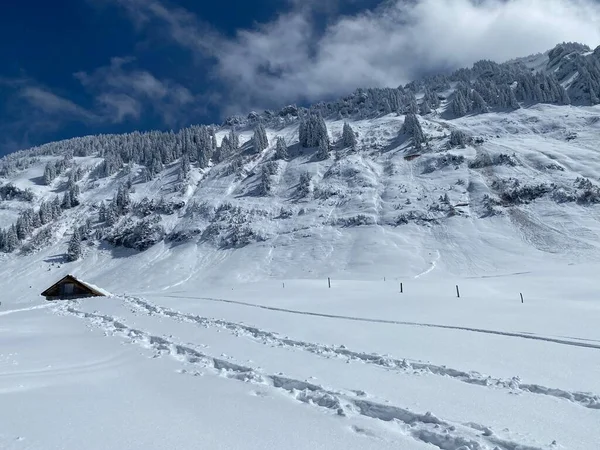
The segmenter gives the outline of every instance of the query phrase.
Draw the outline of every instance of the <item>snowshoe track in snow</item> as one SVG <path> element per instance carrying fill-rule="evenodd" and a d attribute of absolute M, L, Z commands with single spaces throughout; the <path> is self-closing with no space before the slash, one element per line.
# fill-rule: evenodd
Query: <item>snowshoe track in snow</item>
<path fill-rule="evenodd" d="M 358 415 L 388 422 L 395 422 L 399 427 L 401 432 L 420 442 L 430 444 L 442 450 L 542 450 L 542 448 L 525 445 L 496 436 L 489 428 L 479 424 L 461 424 L 443 420 L 430 413 L 420 414 L 394 405 L 378 403 L 360 399 L 355 396 L 338 392 L 310 383 L 277 375 L 264 374 L 252 368 L 209 356 L 189 346 L 180 344 L 163 337 L 156 336 L 128 326 L 121 320 L 110 316 L 80 311 L 70 305 L 61 305 L 54 311 L 87 320 L 104 331 L 108 335 L 114 335 L 125 339 L 131 343 L 156 352 L 156 356 L 168 356 L 182 363 L 198 366 L 211 373 L 231 379 L 270 387 L 284 392 L 300 402 L 316 406 L 332 412 L 341 417 Z"/>
<path fill-rule="evenodd" d="M 160 306 L 152 304 L 140 298 L 125 296 L 124 300 L 133 307 L 147 314 L 167 317 L 175 320 L 198 324 L 203 326 L 225 329 L 237 336 L 245 336 L 262 343 L 272 344 L 289 347 L 312 353 L 322 357 L 332 355 L 358 361 L 390 370 L 395 370 L 410 373 L 417 371 L 436 375 L 449 377 L 465 383 L 493 388 L 506 389 L 512 392 L 518 391 L 561 398 L 588 408 L 600 410 L 600 395 L 583 392 L 574 392 L 528 383 L 522 383 L 518 377 L 507 379 L 494 378 L 475 372 L 468 372 L 443 366 L 397 358 L 376 354 L 353 351 L 343 346 L 333 346 L 290 339 L 280 336 L 276 333 L 239 323 L 231 322 L 220 319 L 213 319 L 192 314 L 179 312 Z"/>

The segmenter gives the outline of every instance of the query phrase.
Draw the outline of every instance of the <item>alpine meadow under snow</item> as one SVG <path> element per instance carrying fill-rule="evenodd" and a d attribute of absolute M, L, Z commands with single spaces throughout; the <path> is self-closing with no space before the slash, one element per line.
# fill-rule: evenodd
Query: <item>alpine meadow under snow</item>
<path fill-rule="evenodd" d="M 9 450 L 108 449 L 296 449 L 591 450 L 600 443 L 600 304 L 596 279 L 600 264 L 600 50 L 569 42 L 542 54 L 500 64 L 483 61 L 449 75 L 434 76 L 394 89 L 360 89 L 339 101 L 230 117 L 222 125 L 194 126 L 175 133 L 152 132 L 78 138 L 17 152 L 0 160 L 0 236 L 2 291 L 0 310 L 0 448 Z M 111 292 L 112 296 L 48 303 L 38 294 L 69 273 Z"/>

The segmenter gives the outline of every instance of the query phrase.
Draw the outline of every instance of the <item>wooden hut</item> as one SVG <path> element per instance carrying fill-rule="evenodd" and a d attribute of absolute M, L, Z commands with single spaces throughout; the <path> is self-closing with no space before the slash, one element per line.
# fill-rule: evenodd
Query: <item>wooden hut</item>
<path fill-rule="evenodd" d="M 99 288 L 82 281 L 71 275 L 67 275 L 40 294 L 49 301 L 56 300 L 66 300 L 71 299 L 91 297 L 106 296 L 107 294 Z"/>

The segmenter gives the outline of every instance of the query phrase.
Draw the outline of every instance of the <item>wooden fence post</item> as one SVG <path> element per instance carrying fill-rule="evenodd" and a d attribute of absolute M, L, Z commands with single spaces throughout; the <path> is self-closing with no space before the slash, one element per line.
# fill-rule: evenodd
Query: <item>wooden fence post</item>
<path fill-rule="evenodd" d="M 523 305 L 524 301 L 523 295 L 521 292 L 520 294 L 521 302 Z"/>
<path fill-rule="evenodd" d="M 401 281 L 400 286 L 400 293 L 403 293 L 403 284 Z"/>
<path fill-rule="evenodd" d="M 456 285 L 456 289 L 457 297 L 460 298 L 460 294 L 459 287 L 460 286 Z"/>
<path fill-rule="evenodd" d="M 331 280 L 328 276 L 328 287 L 331 288 Z"/>

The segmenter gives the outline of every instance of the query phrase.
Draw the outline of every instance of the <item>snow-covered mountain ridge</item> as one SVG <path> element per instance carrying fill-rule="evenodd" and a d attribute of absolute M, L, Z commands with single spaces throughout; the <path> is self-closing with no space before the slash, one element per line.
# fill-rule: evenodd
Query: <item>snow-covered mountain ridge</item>
<path fill-rule="evenodd" d="M 0 245 L 9 260 L 65 253 L 73 234 L 79 233 L 85 244 L 71 259 L 88 259 L 99 253 L 120 254 L 122 246 L 141 253 L 156 245 L 177 252 L 191 248 L 212 260 L 202 272 L 203 277 L 218 278 L 233 266 L 242 279 L 352 273 L 361 277 L 370 263 L 393 267 L 396 272 L 418 272 L 429 265 L 432 251 L 438 253 L 447 269 L 461 273 L 504 270 L 495 252 L 514 256 L 524 252 L 534 259 L 549 254 L 574 260 L 596 258 L 599 232 L 600 166 L 597 144 L 600 133 L 600 110 L 594 106 L 564 104 L 572 101 L 595 103 L 593 94 L 600 90 L 600 52 L 577 44 L 564 44 L 547 53 L 503 64 L 479 62 L 473 68 L 412 83 L 403 88 L 364 90 L 338 102 L 316 105 L 309 110 L 290 106 L 277 113 L 250 114 L 247 118 L 230 118 L 221 126 L 194 126 L 175 133 L 136 133 L 114 136 L 93 136 L 54 143 L 9 155 L 0 162 L 2 176 L 0 221 L 3 228 Z M 310 268 L 296 262 L 308 260 L 314 263 Z"/>
<path fill-rule="evenodd" d="M 488 450 L 588 450 L 598 448 L 600 396 L 598 271 L 600 267 L 600 106 L 575 102 L 581 60 L 593 61 L 594 54 L 584 47 L 566 43 L 553 51 L 501 65 L 485 62 L 451 75 L 430 78 L 400 89 L 365 89 L 337 102 L 231 118 L 221 126 L 194 126 L 175 133 L 139 133 L 71 139 L 12 154 L 0 161 L 0 448 L 10 450 L 209 449 Z M 49 303 L 39 294 L 69 273 L 113 295 Z M 565 79 L 549 74 L 572 67 Z"/>

